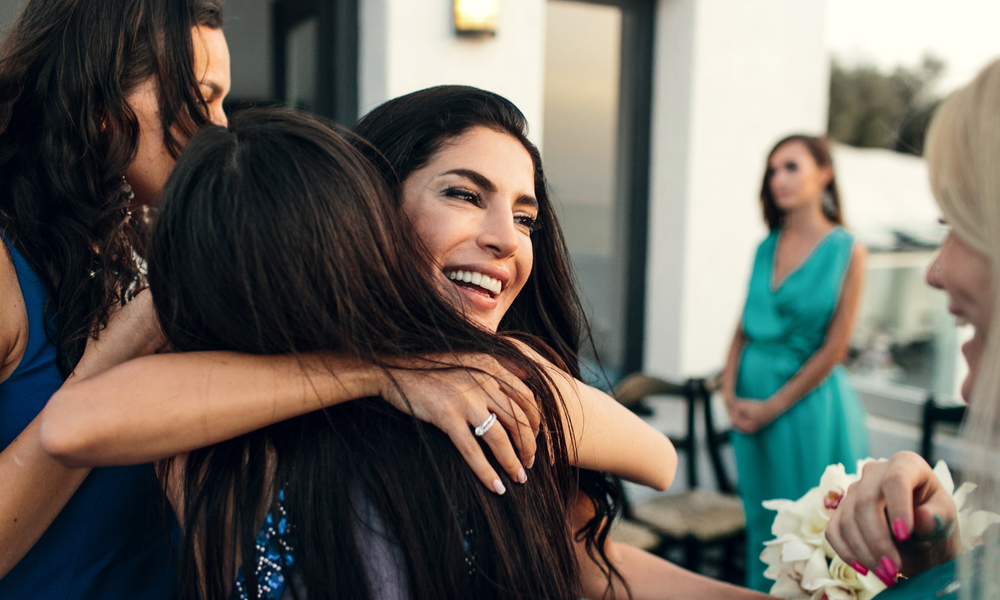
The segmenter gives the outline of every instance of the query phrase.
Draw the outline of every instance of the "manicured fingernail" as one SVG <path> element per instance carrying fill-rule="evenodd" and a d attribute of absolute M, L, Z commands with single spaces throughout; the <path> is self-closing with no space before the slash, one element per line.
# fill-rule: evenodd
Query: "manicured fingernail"
<path fill-rule="evenodd" d="M 887 557 L 883 557 L 880 562 L 883 569 L 885 573 L 891 580 L 895 581 L 896 577 L 898 574 L 898 570 L 895 564 L 892 560 Z"/>
<path fill-rule="evenodd" d="M 493 488 L 495 492 L 499 495 L 503 495 L 506 491 L 505 487 L 499 479 L 495 479 L 493 483 Z"/>
<path fill-rule="evenodd" d="M 879 580 L 883 582 L 887 587 L 891 587 L 895 581 L 887 577 L 882 568 L 876 568 L 875 573 Z"/>
<path fill-rule="evenodd" d="M 526 466 L 528 469 L 532 468 L 535 462 L 536 456 L 537 455 L 532 455 L 528 462 Z"/>
<path fill-rule="evenodd" d="M 856 561 L 851 563 L 852 568 L 860 574 L 860 575 L 865 576 L 868 574 L 868 569 L 863 565 Z"/>
<path fill-rule="evenodd" d="M 903 542 L 908 540 L 910 536 L 909 532 L 903 520 L 901 519 L 896 519 L 893 523 L 893 529 L 895 536 L 897 540 Z"/>
<path fill-rule="evenodd" d="M 524 484 L 527 480 L 527 476 L 525 471 L 522 467 L 517 474 L 516 478 L 519 483 Z"/>

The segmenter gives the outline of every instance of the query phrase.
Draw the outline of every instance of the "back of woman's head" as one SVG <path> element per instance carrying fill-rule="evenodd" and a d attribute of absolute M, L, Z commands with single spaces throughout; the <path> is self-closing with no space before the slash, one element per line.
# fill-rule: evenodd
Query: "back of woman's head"
<path fill-rule="evenodd" d="M 136 117 L 125 98 L 151 77 L 158 83 L 158 103 L 166 147 L 175 154 L 181 146 L 177 135 L 185 137 L 207 121 L 204 100 L 200 95 L 193 67 L 192 26 L 222 27 L 221 0 L 30 0 L 4 37 L 0 51 L 0 189 L 0 227 L 38 273 L 49 291 L 48 314 L 57 327 L 49 334 L 57 347 L 59 369 L 66 376 L 79 360 L 88 335 L 96 333 L 105 324 L 110 307 L 120 302 L 139 274 L 133 255 L 143 253 L 145 219 L 129 213 L 130 194 L 122 179 L 136 152 L 139 132 Z"/>
<path fill-rule="evenodd" d="M 164 191 L 151 246 L 149 278 L 167 337 L 184 351 L 229 349 L 261 354 L 344 349 L 352 354 L 388 351 L 411 336 L 409 329 L 394 329 L 417 319 L 400 311 L 412 311 L 425 317 L 431 305 L 423 291 L 421 273 L 406 274 L 400 263 L 408 236 L 393 217 L 381 183 L 364 158 L 333 131 L 295 113 L 245 111 L 234 118 L 232 128 L 212 127 L 196 135 L 176 166 Z"/>
<path fill-rule="evenodd" d="M 377 365 L 434 354 L 447 368 L 449 352 L 488 352 L 522 369 L 541 403 L 544 424 L 553 438 L 539 441 L 539 452 L 555 459 L 538 461 L 526 487 L 501 476 L 509 490 L 502 498 L 485 490 L 446 436 L 376 399 L 357 400 L 289 421 L 190 454 L 186 464 L 184 522 L 190 524 L 181 553 L 181 581 L 190 597 L 226 598 L 232 582 L 232 553 L 238 547 L 245 573 L 257 568 L 254 544 L 262 510 L 282 490 L 290 528 L 275 534 L 294 549 L 296 580 L 308 590 L 308 598 L 370 598 L 373 537 L 387 537 L 402 559 L 395 565 L 413 598 L 476 597 L 570 598 L 578 575 L 565 526 L 566 501 L 572 487 L 558 411 L 538 369 L 506 342 L 467 323 L 435 295 L 379 177 L 361 155 L 331 129 L 304 115 L 278 110 L 237 112 L 228 129 L 210 126 L 194 136 L 185 149 L 163 191 L 149 255 L 150 284 L 163 330 L 177 350 L 233 350 L 261 354 L 335 351 Z M 365 533 L 373 519 L 385 523 L 385 531 Z M 195 552 L 204 570 L 199 576 Z"/>
<path fill-rule="evenodd" d="M 974 496 L 984 499 L 990 511 L 1000 512 L 1000 469 L 996 460 L 1000 452 L 1000 296 L 997 292 L 1000 281 L 1000 61 L 995 61 L 987 67 L 967 86 L 952 94 L 937 111 L 929 128 L 925 149 L 932 191 L 949 226 L 958 237 L 989 259 L 991 269 L 994 305 L 989 333 L 971 399 L 967 428 L 973 452 L 969 454 L 968 475 L 981 486 Z M 991 541 L 986 544 L 987 563 L 977 571 L 985 595 L 987 582 L 996 586 L 996 574 L 1000 568 L 1000 535 L 994 525 Z M 971 575 L 967 567 L 964 575 Z"/>
<path fill-rule="evenodd" d="M 831 168 L 831 178 L 825 188 L 821 206 L 824 215 L 832 224 L 843 224 L 842 209 L 828 141 L 826 138 L 800 134 L 792 134 L 778 141 L 772 148 L 768 155 L 768 166 L 765 171 L 760 194 L 761 205 L 765 222 L 770 230 L 779 230 L 783 224 L 785 216 L 783 211 L 778 207 L 770 186 L 771 174 L 770 161 L 776 151 L 787 143 L 800 143 L 805 147 L 812 158 L 820 168 L 827 167 Z"/>
<path fill-rule="evenodd" d="M 531 234 L 534 257 L 532 274 L 500 324 L 500 330 L 525 333 L 538 337 L 557 353 L 575 375 L 579 376 L 577 356 L 585 323 L 565 242 L 549 195 L 539 152 L 527 137 L 528 126 L 523 114 L 512 102 L 494 93 L 467 86 L 439 86 L 418 91 L 390 100 L 371 111 L 356 124 L 354 131 L 359 137 L 357 146 L 376 166 L 391 189 L 398 204 L 401 199 L 402 185 L 407 177 L 427 164 L 442 147 L 476 127 L 483 127 L 509 135 L 519 141 L 531 157 L 534 169 L 535 196 L 539 203 L 538 229 Z"/>

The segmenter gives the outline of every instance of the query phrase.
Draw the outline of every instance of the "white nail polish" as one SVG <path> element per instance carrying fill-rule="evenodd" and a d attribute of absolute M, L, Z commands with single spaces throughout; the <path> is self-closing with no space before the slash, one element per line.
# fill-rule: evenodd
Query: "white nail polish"
<path fill-rule="evenodd" d="M 503 495 L 506 491 L 505 487 L 499 479 L 495 479 L 493 483 L 493 488 L 495 492 L 499 495 Z"/>
<path fill-rule="evenodd" d="M 517 476 L 517 481 L 522 484 L 524 484 L 527 480 L 527 476 L 525 471 L 524 468 L 521 468 L 518 473 Z"/>

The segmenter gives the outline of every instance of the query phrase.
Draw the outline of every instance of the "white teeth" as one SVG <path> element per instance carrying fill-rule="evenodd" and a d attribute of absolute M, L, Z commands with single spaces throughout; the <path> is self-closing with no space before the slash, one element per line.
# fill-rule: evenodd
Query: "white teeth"
<path fill-rule="evenodd" d="M 447 277 L 454 281 L 459 281 L 472 284 L 483 288 L 495 294 L 501 293 L 502 289 L 502 285 L 499 279 L 492 278 L 481 273 L 476 272 L 456 270 L 446 273 Z"/>
<path fill-rule="evenodd" d="M 955 323 L 956 327 L 962 327 L 969 324 L 968 320 L 965 318 L 960 316 L 956 316 Z"/>

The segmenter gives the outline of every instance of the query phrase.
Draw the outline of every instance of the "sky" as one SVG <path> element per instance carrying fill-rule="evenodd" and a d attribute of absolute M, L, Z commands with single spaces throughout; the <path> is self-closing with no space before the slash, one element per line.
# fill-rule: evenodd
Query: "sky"
<path fill-rule="evenodd" d="M 979 70 L 994 58 L 1000 58 L 1000 0 L 868 0 L 827 0 L 827 44 L 832 54 L 849 65 L 867 61 L 888 70 L 898 65 L 916 66 L 928 51 L 945 60 L 946 66 L 938 92 L 947 92 L 970 81 Z"/>

